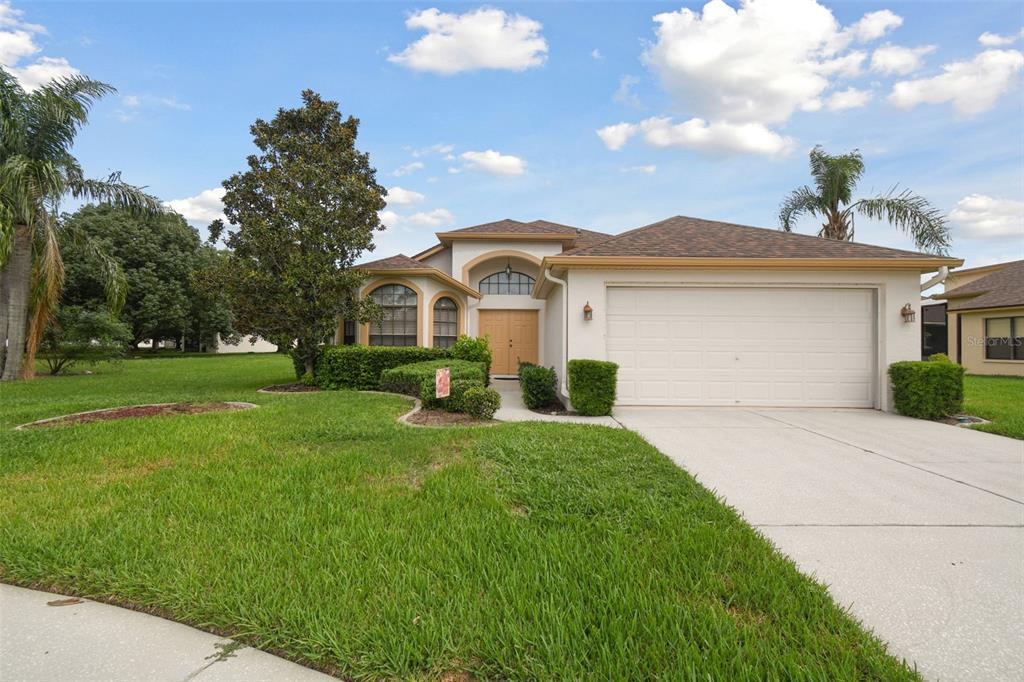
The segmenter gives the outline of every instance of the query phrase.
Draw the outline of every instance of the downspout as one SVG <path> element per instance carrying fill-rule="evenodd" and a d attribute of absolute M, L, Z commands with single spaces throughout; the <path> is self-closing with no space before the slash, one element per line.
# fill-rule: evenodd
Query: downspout
<path fill-rule="evenodd" d="M 545 271 L 545 277 L 551 281 L 559 285 L 562 289 L 563 294 L 562 298 L 563 318 L 563 363 L 559 373 L 560 379 L 560 392 L 563 398 L 568 399 L 567 374 L 566 370 L 568 361 L 568 282 L 552 275 L 550 266 Z"/>
<path fill-rule="evenodd" d="M 949 271 L 947 266 L 941 266 L 936 275 L 927 281 L 920 285 L 920 291 L 923 292 L 935 286 L 944 282 L 948 278 Z"/>

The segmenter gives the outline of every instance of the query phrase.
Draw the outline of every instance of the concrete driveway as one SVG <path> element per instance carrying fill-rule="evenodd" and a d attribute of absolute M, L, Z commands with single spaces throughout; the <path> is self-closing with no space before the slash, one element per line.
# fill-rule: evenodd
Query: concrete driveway
<path fill-rule="evenodd" d="M 1024 680 L 1024 442 L 975 431 L 868 410 L 619 407 L 614 414 L 623 425 L 639 433 L 738 510 L 805 571 L 827 584 L 835 599 L 891 645 L 892 652 L 915 663 L 927 679 Z"/>

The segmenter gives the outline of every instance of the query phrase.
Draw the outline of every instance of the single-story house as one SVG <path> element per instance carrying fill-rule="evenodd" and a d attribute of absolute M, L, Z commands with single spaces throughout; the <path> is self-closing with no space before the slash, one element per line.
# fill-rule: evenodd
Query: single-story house
<path fill-rule="evenodd" d="M 946 283 L 946 291 L 939 296 L 946 301 L 948 344 L 948 354 L 971 374 L 1024 376 L 1024 260 L 951 273 Z"/>
<path fill-rule="evenodd" d="M 892 362 L 920 357 L 920 274 L 962 264 L 959 259 L 680 216 L 615 235 L 606 234 L 541 220 L 526 222 L 508 219 L 437 234 L 439 244 L 413 256 L 398 255 L 360 265 L 370 277 L 360 291 L 383 307 L 383 322 L 370 325 L 341 322 L 335 342 L 380 345 L 448 346 L 461 334 L 488 336 L 494 357 L 492 372 L 497 375 L 515 375 L 520 360 L 556 367 L 564 397 L 566 361 L 577 357 L 618 362 L 617 405 L 722 405 L 890 408 L 886 368 Z"/>

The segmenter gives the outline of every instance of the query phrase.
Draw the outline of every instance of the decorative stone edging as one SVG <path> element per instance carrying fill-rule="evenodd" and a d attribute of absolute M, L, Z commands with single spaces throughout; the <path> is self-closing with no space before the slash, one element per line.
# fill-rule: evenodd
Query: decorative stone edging
<path fill-rule="evenodd" d="M 29 428 L 84 415 L 104 413 L 123 409 L 157 407 L 163 407 L 181 404 L 180 402 L 160 403 L 132 405 L 123 405 L 111 407 L 66 414 L 25 423 L 14 427 L 14 430 L 24 430 Z M 254 403 L 238 401 L 218 401 L 224 404 L 243 410 L 252 409 L 260 406 Z"/>

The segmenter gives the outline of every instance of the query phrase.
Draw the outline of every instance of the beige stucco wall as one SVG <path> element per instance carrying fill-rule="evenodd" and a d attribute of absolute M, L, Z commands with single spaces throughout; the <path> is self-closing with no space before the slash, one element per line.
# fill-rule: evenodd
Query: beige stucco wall
<path fill-rule="evenodd" d="M 887 366 L 897 360 L 920 360 L 920 274 L 917 270 L 897 271 L 844 270 L 693 269 L 682 271 L 646 270 L 593 270 L 573 269 L 568 271 L 568 327 L 569 339 L 568 358 L 607 359 L 605 340 L 606 331 L 607 287 L 619 285 L 661 285 L 684 286 L 719 285 L 807 287 L 849 287 L 874 289 L 877 297 L 877 330 L 876 355 L 879 359 L 876 374 L 874 407 L 888 411 L 891 403 L 887 373 Z M 918 313 L 914 323 L 904 323 L 899 310 L 909 302 Z M 588 301 L 593 309 L 593 320 L 584 322 L 582 308 Z M 564 372 L 564 363 L 556 369 L 560 375 Z"/>
<path fill-rule="evenodd" d="M 451 275 L 452 257 L 452 249 L 446 248 L 422 260 L 422 262 L 447 274 Z"/>
<path fill-rule="evenodd" d="M 542 242 L 515 241 L 468 240 L 457 240 L 452 242 L 451 253 L 451 276 L 469 285 L 474 286 L 464 272 L 465 265 L 485 254 L 492 253 L 498 258 L 503 258 L 513 252 L 527 254 L 539 262 L 544 256 L 560 254 L 562 250 L 562 242 L 552 241 Z"/>
<path fill-rule="evenodd" d="M 984 320 L 988 318 L 1024 316 L 1024 307 L 959 312 L 948 311 L 948 355 L 956 362 L 959 352 L 959 361 L 969 374 L 991 375 L 1024 376 L 1024 360 L 990 360 L 985 358 L 985 327 Z M 957 332 L 957 317 L 960 317 L 960 336 L 958 341 Z"/>
<path fill-rule="evenodd" d="M 258 337 L 255 343 L 250 343 L 249 337 L 243 337 L 239 343 L 235 344 L 224 343 L 218 335 L 218 341 L 216 353 L 221 354 L 244 353 L 270 353 L 277 352 L 278 348 L 275 344 Z"/>

